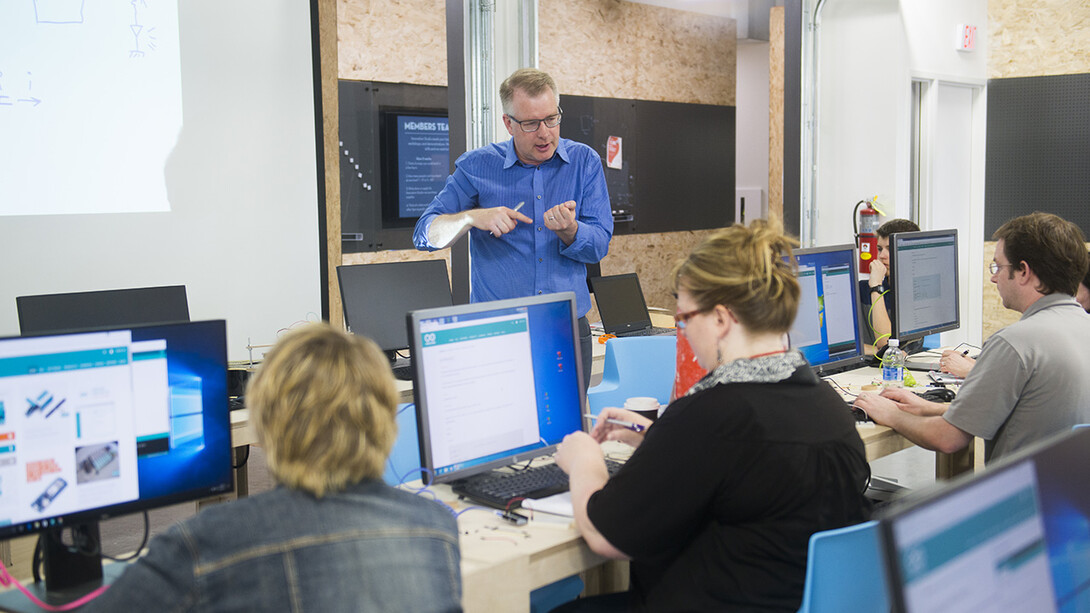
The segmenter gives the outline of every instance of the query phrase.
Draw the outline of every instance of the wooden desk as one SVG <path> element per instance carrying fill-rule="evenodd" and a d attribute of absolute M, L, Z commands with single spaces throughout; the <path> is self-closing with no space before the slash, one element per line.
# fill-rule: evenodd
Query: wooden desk
<path fill-rule="evenodd" d="M 457 511 L 465 511 L 458 517 L 463 587 L 463 607 L 466 613 L 489 612 L 527 612 L 530 606 L 529 593 L 534 590 L 577 573 L 582 573 L 589 593 L 607 593 L 626 590 L 628 586 L 628 563 L 605 559 L 589 550 L 571 519 L 537 512 L 527 526 L 517 527 L 499 518 L 492 509 L 477 509 L 470 501 L 460 501 L 447 485 L 436 485 L 427 488 Z M 620 443 L 608 442 L 604 446 L 609 457 L 626 457 L 632 449 Z M 418 481 L 405 489 L 419 487 Z M 544 458 L 538 462 L 551 462 Z"/>
<path fill-rule="evenodd" d="M 912 442 L 890 428 L 869 422 L 857 425 L 865 446 L 868 462 L 904 449 L 915 446 Z M 936 452 L 936 460 L 935 475 L 937 479 L 948 479 L 959 474 L 983 467 L 982 458 L 977 459 L 975 450 L 984 446 L 973 439 L 965 449 L 951 454 Z M 861 393 L 863 385 L 881 384 L 881 370 L 875 367 L 868 367 L 834 375 L 828 378 L 836 382 L 833 389 L 837 389 L 847 398 Z M 924 373 L 914 372 L 915 377 L 926 376 Z"/>

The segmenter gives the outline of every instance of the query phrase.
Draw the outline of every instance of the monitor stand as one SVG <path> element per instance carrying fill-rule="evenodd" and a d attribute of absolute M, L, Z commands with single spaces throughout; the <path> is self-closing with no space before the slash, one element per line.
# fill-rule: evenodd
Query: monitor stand
<path fill-rule="evenodd" d="M 72 546 L 62 541 L 62 530 L 70 530 L 88 543 L 93 543 L 96 550 L 100 547 L 98 522 L 89 522 L 62 528 L 51 529 L 40 534 L 43 544 L 44 580 L 26 585 L 27 590 L 37 598 L 53 606 L 63 605 L 79 599 L 105 584 L 112 583 L 128 566 L 122 563 L 108 564 L 104 569 L 100 552 L 90 555 L 72 551 Z M 5 611 L 26 612 L 47 611 L 30 600 L 19 590 L 13 589 L 0 594 L 0 609 Z"/>

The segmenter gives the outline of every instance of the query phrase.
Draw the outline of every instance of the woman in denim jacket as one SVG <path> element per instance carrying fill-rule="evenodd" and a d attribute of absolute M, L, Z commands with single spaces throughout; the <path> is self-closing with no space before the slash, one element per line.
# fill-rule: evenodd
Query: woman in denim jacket
<path fill-rule="evenodd" d="M 152 541 L 147 555 L 132 564 L 111 588 L 87 607 L 87 611 L 460 611 L 461 584 L 456 523 L 451 513 L 433 502 L 382 484 L 383 465 L 396 437 L 395 407 L 398 396 L 386 358 L 372 341 L 332 329 L 328 324 L 311 324 L 284 337 L 269 354 L 250 387 L 247 399 L 270 470 L 281 486 L 269 492 L 212 507 L 175 526 Z"/>

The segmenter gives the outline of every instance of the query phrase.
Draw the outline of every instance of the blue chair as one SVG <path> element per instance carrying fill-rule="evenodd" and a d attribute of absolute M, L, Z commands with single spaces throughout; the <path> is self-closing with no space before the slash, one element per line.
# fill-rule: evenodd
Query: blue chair
<path fill-rule="evenodd" d="M 1085 428 L 1090 428 L 1090 423 L 1086 423 L 1088 424 L 1077 424 L 1071 429 L 1075 430 Z"/>
<path fill-rule="evenodd" d="M 608 340 L 606 344 L 603 378 L 600 384 L 589 389 L 587 395 L 590 413 L 597 414 L 605 407 L 623 407 L 625 400 L 632 397 L 655 397 L 663 407 L 669 402 L 673 387 L 676 368 L 676 336 L 645 336 L 641 337 L 619 337 Z"/>
<path fill-rule="evenodd" d="M 855 613 L 888 613 L 890 606 L 889 593 L 881 555 L 876 521 L 869 521 L 856 525 L 815 533 L 810 538 L 803 600 L 799 613 L 818 613 L 851 611 Z"/>
<path fill-rule="evenodd" d="M 419 452 L 418 429 L 415 409 L 411 403 L 398 404 L 397 415 L 398 435 L 386 464 L 386 469 L 383 477 L 385 482 L 390 485 L 399 485 L 403 479 L 410 481 L 422 478 L 421 472 L 412 472 L 423 465 Z"/>

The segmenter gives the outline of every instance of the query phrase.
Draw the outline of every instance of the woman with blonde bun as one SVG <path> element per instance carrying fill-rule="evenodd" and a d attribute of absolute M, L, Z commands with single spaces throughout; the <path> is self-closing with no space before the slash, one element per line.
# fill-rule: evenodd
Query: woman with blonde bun
<path fill-rule="evenodd" d="M 649 426 L 642 435 L 600 419 L 591 434 L 574 433 L 564 439 L 556 460 L 569 475 L 576 522 L 590 547 L 603 556 L 630 560 L 631 588 L 627 593 L 577 601 L 564 611 L 646 611 L 798 610 L 803 592 L 808 540 L 812 533 L 865 521 L 869 507 L 862 494 L 870 473 L 853 417 L 837 393 L 817 377 L 799 351 L 785 348 L 784 340 L 796 314 L 800 292 L 790 251 L 796 243 L 774 226 L 758 220 L 749 227 L 737 225 L 716 231 L 675 267 L 672 279 L 677 296 L 677 325 L 708 374 L 668 408 L 654 424 L 622 409 L 604 408 L 602 416 Z M 613 479 L 608 478 L 599 442 L 618 439 L 637 447 L 631 458 Z"/>

